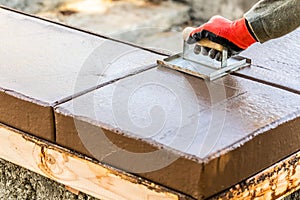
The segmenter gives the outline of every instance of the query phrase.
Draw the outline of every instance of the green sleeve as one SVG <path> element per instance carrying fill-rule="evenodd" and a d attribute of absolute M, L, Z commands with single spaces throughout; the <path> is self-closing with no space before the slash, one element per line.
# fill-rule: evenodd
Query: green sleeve
<path fill-rule="evenodd" d="M 261 0 L 248 11 L 244 16 L 247 20 L 254 34 L 258 40 L 262 43 L 267 41 L 284 35 L 296 29 L 300 24 L 300 0 Z"/>

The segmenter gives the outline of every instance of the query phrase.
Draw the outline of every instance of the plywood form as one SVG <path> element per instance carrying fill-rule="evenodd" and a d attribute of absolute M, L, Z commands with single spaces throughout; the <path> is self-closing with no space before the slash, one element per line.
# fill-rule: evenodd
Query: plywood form
<path fill-rule="evenodd" d="M 1 122 L 54 142 L 54 126 L 52 106 L 72 98 L 77 95 L 119 78 L 143 69 L 147 68 L 162 56 L 135 47 L 69 28 L 19 13 L 0 7 L 0 24 L 1 28 L 0 35 L 1 39 L 0 52 L 0 69 L 1 73 L 0 80 L 0 122 Z"/>
<path fill-rule="evenodd" d="M 155 68 L 121 80 L 60 105 L 55 108 L 57 143 L 98 159 L 113 166 L 135 173 L 152 181 L 160 183 L 171 188 L 200 199 L 208 197 L 229 187 L 267 167 L 296 151 L 300 149 L 299 144 L 300 96 L 287 91 L 235 76 L 228 76 L 213 82 L 209 82 L 171 70 L 163 68 Z"/>

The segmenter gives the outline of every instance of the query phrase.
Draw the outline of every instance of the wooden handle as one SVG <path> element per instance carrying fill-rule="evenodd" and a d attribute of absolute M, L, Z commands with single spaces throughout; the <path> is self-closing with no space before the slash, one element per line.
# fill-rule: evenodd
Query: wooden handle
<path fill-rule="evenodd" d="M 225 47 L 217 43 L 213 42 L 206 38 L 201 40 L 197 43 L 200 45 L 204 47 L 209 47 L 207 48 L 215 49 L 221 52 L 222 52 L 224 48 Z"/>
<path fill-rule="evenodd" d="M 198 42 L 199 45 L 213 49 L 215 49 L 221 52 L 222 52 L 224 48 L 225 47 L 217 43 L 213 42 L 206 38 L 203 39 Z M 186 27 L 183 31 L 182 33 L 183 37 L 183 38 L 186 42 L 190 34 L 194 29 L 193 27 Z"/>

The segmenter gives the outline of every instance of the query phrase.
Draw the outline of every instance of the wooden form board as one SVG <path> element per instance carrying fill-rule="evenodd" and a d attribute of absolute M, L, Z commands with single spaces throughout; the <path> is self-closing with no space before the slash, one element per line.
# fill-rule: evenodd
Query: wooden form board
<path fill-rule="evenodd" d="M 21 132 L 7 127 L 0 124 L 0 158 L 4 159 L 11 162 L 61 183 L 75 189 L 104 200 L 155 200 L 159 199 L 166 200 L 171 200 L 188 199 L 177 193 L 149 182 L 142 179 L 101 164 L 93 162 L 87 159 L 71 153 L 69 151 Z"/>
<path fill-rule="evenodd" d="M 251 199 L 260 200 L 264 200 L 281 199 L 295 191 L 300 190 L 300 151 L 294 154 L 270 167 L 266 169 L 252 177 L 238 184 L 218 195 L 210 199 L 213 200 L 253 200 Z"/>
<path fill-rule="evenodd" d="M 120 199 L 130 200 L 134 199 L 143 200 L 175 200 L 192 199 L 136 177 L 119 171 L 114 169 L 74 154 L 65 149 L 21 132 L 7 127 L 0 124 L 0 158 L 7 160 L 35 172 L 66 185 L 69 188 L 81 191 L 103 200 Z M 254 197 L 256 200 L 277 199 L 281 198 L 299 189 L 300 189 L 300 153 L 299 151 L 265 170 L 238 184 L 216 196 L 211 198 L 211 200 L 252 200 Z"/>

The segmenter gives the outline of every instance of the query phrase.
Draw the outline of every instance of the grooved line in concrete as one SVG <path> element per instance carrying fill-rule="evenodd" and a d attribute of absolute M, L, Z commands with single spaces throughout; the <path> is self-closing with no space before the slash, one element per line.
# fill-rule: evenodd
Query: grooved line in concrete
<path fill-rule="evenodd" d="M 297 94 L 299 94 L 300 96 L 300 91 L 292 88 L 288 87 L 278 84 L 268 81 L 257 78 L 243 74 L 241 74 L 237 72 L 233 72 L 232 75 L 242 78 L 246 79 L 266 85 L 280 89 L 291 92 Z"/>
<path fill-rule="evenodd" d="M 53 139 L 56 143 L 56 134 L 57 136 L 56 131 L 56 125 L 55 112 L 54 107 L 51 107 L 51 113 L 53 121 L 53 126 L 54 132 L 53 130 L 54 134 Z"/>
<path fill-rule="evenodd" d="M 127 74 L 119 77 L 117 77 L 111 80 L 95 86 L 82 91 L 77 93 L 73 95 L 62 99 L 56 102 L 51 106 L 54 107 L 69 101 L 73 99 L 81 96 L 98 89 L 107 85 L 111 84 L 115 82 L 126 78 L 143 72 L 151 69 L 157 67 L 157 64 L 152 64 L 150 65 L 144 66 L 137 70 L 133 70 Z M 53 116 L 54 114 L 54 109 L 53 111 Z"/>

